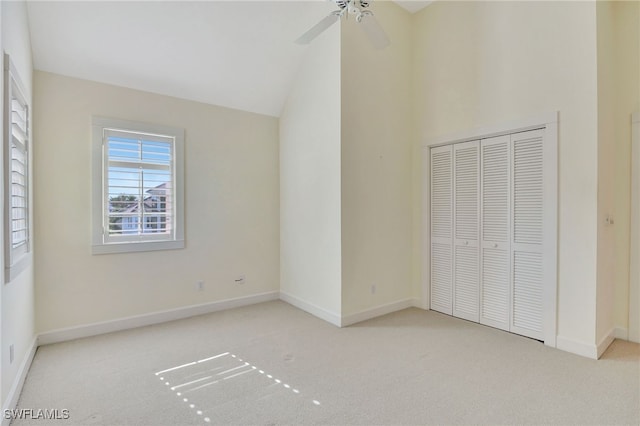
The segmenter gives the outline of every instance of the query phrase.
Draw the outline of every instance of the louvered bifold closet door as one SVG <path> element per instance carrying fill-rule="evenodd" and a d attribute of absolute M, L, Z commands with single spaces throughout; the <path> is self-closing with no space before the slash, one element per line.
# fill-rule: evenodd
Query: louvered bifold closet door
<path fill-rule="evenodd" d="M 452 266 L 453 226 L 452 222 L 453 214 L 453 169 L 452 146 L 444 146 L 431 149 L 431 227 L 430 231 L 431 239 L 431 309 L 437 311 L 452 315 Z"/>
<path fill-rule="evenodd" d="M 480 178 L 479 149 L 479 141 L 460 143 L 453 146 L 454 154 L 454 245 L 453 316 L 477 322 L 479 321 L 479 185 Z"/>
<path fill-rule="evenodd" d="M 512 189 L 513 229 L 511 249 L 512 271 L 512 298 L 511 331 L 520 334 L 537 339 L 543 339 L 543 301 L 542 297 L 543 287 L 543 188 L 543 130 L 535 130 L 511 135 L 513 157 L 512 164 L 513 184 Z"/>
<path fill-rule="evenodd" d="M 511 281 L 510 276 L 510 135 L 481 140 L 481 253 L 480 296 L 480 323 L 509 331 Z"/>

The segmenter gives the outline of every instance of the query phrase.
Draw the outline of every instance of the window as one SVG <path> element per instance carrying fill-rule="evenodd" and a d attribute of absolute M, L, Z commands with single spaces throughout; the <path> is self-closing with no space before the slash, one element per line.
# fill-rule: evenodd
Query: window
<path fill-rule="evenodd" d="M 183 129 L 93 117 L 93 254 L 172 249 L 184 248 L 183 228 Z"/>
<path fill-rule="evenodd" d="M 9 55 L 5 54 L 4 59 L 5 92 L 4 107 L 4 154 L 5 234 L 5 282 L 9 282 L 19 274 L 28 265 L 30 256 L 30 229 L 29 182 L 29 107 L 23 86 L 15 68 L 11 62 Z"/>

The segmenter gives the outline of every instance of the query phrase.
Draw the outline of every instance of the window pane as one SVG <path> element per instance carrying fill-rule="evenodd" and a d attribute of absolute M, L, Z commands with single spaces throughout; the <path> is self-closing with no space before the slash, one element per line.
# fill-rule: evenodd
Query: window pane
<path fill-rule="evenodd" d="M 137 161 L 140 159 L 141 155 L 140 145 L 138 141 L 134 139 L 128 139 L 117 137 L 109 137 L 109 148 L 108 153 L 109 157 L 109 161 Z"/>
<path fill-rule="evenodd" d="M 108 236 L 123 236 L 153 234 L 170 234 L 172 230 L 170 217 L 173 213 L 172 206 L 173 193 L 172 150 L 172 143 L 145 140 L 143 135 L 131 133 L 131 137 L 122 136 L 125 132 L 119 131 L 117 136 L 108 136 L 108 160 L 107 178 L 108 184 Z"/>
<path fill-rule="evenodd" d="M 150 163 L 170 165 L 172 156 L 171 149 L 171 145 L 166 143 L 155 142 L 147 141 L 142 142 L 142 161 Z"/>

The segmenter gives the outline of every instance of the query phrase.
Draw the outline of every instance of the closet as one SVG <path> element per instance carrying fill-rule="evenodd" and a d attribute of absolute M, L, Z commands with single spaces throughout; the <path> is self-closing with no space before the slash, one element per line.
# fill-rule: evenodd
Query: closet
<path fill-rule="evenodd" d="M 555 230 L 545 229 L 545 206 L 545 201 L 550 195 L 545 192 L 545 169 L 544 128 L 430 148 L 430 306 L 433 310 L 540 340 L 544 339 L 545 304 L 544 299 L 545 279 L 555 279 L 555 271 L 544 271 L 544 253 L 545 233 L 551 232 L 555 239 Z"/>

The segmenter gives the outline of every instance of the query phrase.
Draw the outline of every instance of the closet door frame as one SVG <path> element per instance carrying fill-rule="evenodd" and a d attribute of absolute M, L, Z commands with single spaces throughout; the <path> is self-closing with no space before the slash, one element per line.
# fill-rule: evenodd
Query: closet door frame
<path fill-rule="evenodd" d="M 558 227 L 558 111 L 486 127 L 474 129 L 447 136 L 428 139 L 422 144 L 423 185 L 422 190 L 423 203 L 422 226 L 423 251 L 422 288 L 422 308 L 429 309 L 430 303 L 430 246 L 431 242 L 430 227 L 430 149 L 439 146 L 490 138 L 525 131 L 540 129 L 544 132 L 543 165 L 544 195 L 544 205 L 543 220 L 545 229 L 543 243 L 543 277 L 544 283 L 542 291 L 543 303 L 543 341 L 546 346 L 556 347 L 557 333 L 557 285 Z"/>
<path fill-rule="evenodd" d="M 632 181 L 631 192 L 632 196 L 631 205 L 631 248 L 630 271 L 628 330 L 628 340 L 634 342 L 640 343 L 640 112 L 636 112 L 632 116 Z"/>

